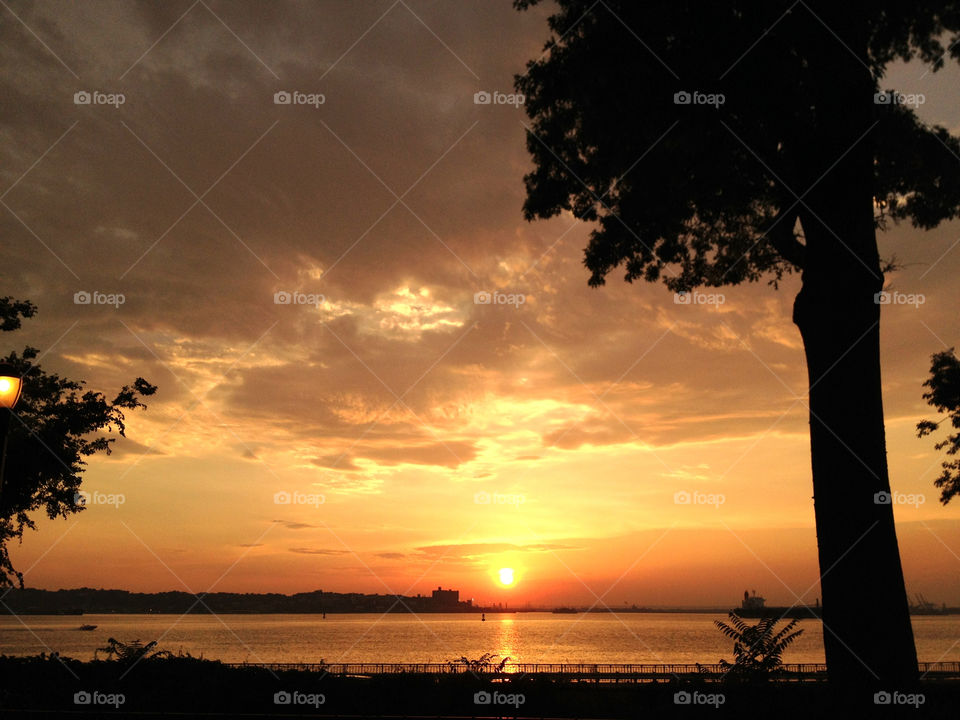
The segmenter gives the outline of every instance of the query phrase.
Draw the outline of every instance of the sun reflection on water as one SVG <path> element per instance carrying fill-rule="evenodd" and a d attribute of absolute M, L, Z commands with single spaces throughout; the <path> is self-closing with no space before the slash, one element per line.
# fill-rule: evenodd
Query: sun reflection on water
<path fill-rule="evenodd" d="M 515 618 L 508 616 L 498 618 L 497 629 L 497 633 L 495 639 L 495 654 L 499 655 L 498 663 L 508 657 L 507 663 L 514 663 L 519 662 L 517 647 L 518 633 L 515 623 Z"/>

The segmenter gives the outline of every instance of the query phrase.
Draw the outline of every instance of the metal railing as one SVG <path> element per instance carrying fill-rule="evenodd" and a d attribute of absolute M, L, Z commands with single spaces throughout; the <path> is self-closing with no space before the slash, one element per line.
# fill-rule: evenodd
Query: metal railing
<path fill-rule="evenodd" d="M 664 664 L 602 663 L 508 663 L 498 670 L 498 664 L 466 664 L 462 662 L 436 663 L 259 663 L 224 663 L 232 667 L 256 667 L 279 671 L 307 671 L 339 676 L 450 675 L 470 673 L 485 676 L 507 676 L 520 674 L 569 679 L 601 679 L 635 681 L 700 677 L 705 679 L 722 677 L 728 670 L 721 665 L 681 663 Z M 781 678 L 797 680 L 816 680 L 825 678 L 827 667 L 822 663 L 792 663 L 782 665 Z M 960 676 L 960 662 L 932 662 L 919 664 L 920 673 L 925 676 Z"/>

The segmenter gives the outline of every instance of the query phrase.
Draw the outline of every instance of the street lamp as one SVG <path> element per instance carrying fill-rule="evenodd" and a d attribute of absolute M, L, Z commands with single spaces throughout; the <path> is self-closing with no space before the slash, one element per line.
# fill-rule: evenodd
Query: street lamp
<path fill-rule="evenodd" d="M 22 378 L 15 367 L 7 363 L 0 363 L 0 495 L 2 495 L 5 468 L 8 434 L 13 410 L 19 399 L 22 388 Z"/>
<path fill-rule="evenodd" d="M 0 363 L 0 408 L 11 410 L 14 408 L 20 396 L 22 385 L 22 379 L 13 366 L 6 363 Z"/>

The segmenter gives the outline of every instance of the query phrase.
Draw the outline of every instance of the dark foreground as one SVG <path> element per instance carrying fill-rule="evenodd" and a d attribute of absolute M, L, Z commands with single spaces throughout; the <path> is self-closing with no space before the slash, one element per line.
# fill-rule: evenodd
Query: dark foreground
<path fill-rule="evenodd" d="M 191 658 L 153 659 L 136 663 L 116 661 L 83 662 L 49 657 L 19 658 L 0 656 L 0 717 L 50 717 L 95 718 L 176 717 L 181 719 L 211 717 L 430 717 L 625 718 L 718 718 L 773 717 L 779 718 L 862 717 L 956 718 L 960 700 L 960 682 L 952 680 L 925 681 L 912 688 L 867 688 L 840 690 L 821 683 L 719 683 L 686 679 L 660 683 L 628 684 L 575 682 L 532 676 L 509 677 L 468 673 L 361 677 L 343 677 L 297 670 L 272 671 L 256 667 L 239 668 Z"/>

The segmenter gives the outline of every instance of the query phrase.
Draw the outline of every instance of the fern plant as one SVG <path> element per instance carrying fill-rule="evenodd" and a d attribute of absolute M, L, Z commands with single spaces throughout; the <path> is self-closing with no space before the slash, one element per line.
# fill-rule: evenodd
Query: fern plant
<path fill-rule="evenodd" d="M 777 632 L 776 627 L 780 619 L 776 617 L 763 618 L 757 625 L 751 625 L 732 612 L 728 614 L 730 622 L 714 621 L 719 630 L 730 639 L 734 640 L 734 662 L 719 661 L 729 679 L 763 680 L 782 670 L 782 655 L 785 649 L 802 634 L 803 629 L 795 630 L 798 620 L 793 619 Z"/>

